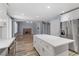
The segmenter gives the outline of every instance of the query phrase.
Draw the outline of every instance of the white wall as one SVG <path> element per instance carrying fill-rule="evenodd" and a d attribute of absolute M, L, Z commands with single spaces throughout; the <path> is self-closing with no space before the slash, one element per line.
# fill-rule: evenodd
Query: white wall
<path fill-rule="evenodd" d="M 6 23 L 6 26 L 5 26 L 1 28 L 0 29 L 2 29 L 2 31 L 0 31 L 1 35 L 2 35 L 2 39 L 6 39 L 11 38 L 11 34 L 12 36 L 11 31 L 12 33 L 11 28 L 11 20 L 7 15 L 7 9 L 6 4 L 2 3 L 0 3 L 0 22 L 2 20 L 3 22 L 3 19 Z M 2 33 L 1 34 L 1 32 L 2 32 Z"/>
<path fill-rule="evenodd" d="M 6 13 L 6 6 L 5 8 L 4 4 L 0 4 L 0 21 L 6 21 L 7 24 Z M 2 38 L 5 38 L 3 39 L 7 38 L 7 27 L 6 26 L 1 28 L 0 29 L 2 30 L 1 34 Z"/>
<path fill-rule="evenodd" d="M 12 23 L 11 19 L 7 16 L 5 17 L 6 21 L 6 26 L 2 28 L 2 39 L 5 39 L 12 38 Z"/>
<path fill-rule="evenodd" d="M 59 17 L 55 19 L 54 18 L 51 22 L 50 20 L 50 34 L 55 36 L 59 36 L 60 34 L 60 22 Z"/>

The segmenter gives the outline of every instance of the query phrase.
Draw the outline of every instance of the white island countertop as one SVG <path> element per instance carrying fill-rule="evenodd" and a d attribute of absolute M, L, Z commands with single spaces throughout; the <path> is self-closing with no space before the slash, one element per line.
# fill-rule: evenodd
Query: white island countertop
<path fill-rule="evenodd" d="M 37 35 L 33 35 L 36 37 L 50 44 L 55 47 L 62 46 L 60 45 L 68 44 L 74 42 L 74 40 L 65 38 L 63 38 L 51 35 L 44 34 L 41 34 Z"/>
<path fill-rule="evenodd" d="M 16 38 L 12 38 L 10 39 L 0 39 L 0 49 L 7 48 L 10 46 L 15 39 Z"/>

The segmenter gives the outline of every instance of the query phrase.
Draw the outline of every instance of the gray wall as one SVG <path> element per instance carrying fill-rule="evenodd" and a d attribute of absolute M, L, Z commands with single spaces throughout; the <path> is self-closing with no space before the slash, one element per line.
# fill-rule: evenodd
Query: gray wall
<path fill-rule="evenodd" d="M 23 32 L 23 28 L 31 28 L 32 30 L 33 35 L 34 33 L 34 28 L 32 27 L 34 27 L 33 23 L 29 23 L 23 22 L 18 22 L 18 32 L 22 34 Z"/>
<path fill-rule="evenodd" d="M 35 34 L 41 34 L 42 30 L 42 23 L 40 21 L 36 21 L 32 23 L 20 22 L 18 22 L 18 33 L 22 33 L 21 34 L 23 33 L 23 28 L 32 28 L 32 33 Z"/>
<path fill-rule="evenodd" d="M 45 31 L 49 30 L 48 32 L 50 32 L 50 28 L 49 26 L 48 30 L 46 27 L 42 28 L 43 26 L 42 22 L 38 21 L 36 21 L 32 23 L 22 22 L 18 22 L 18 33 L 24 34 L 23 33 L 23 28 L 31 28 L 32 29 L 32 33 L 35 34 L 47 34 L 47 32 L 44 32 L 46 33 L 42 32 Z M 46 24 L 46 26 L 47 26 L 47 25 Z M 46 28 L 47 29 L 45 29 L 45 28 Z M 44 30 L 43 30 L 43 29 L 44 29 Z"/>

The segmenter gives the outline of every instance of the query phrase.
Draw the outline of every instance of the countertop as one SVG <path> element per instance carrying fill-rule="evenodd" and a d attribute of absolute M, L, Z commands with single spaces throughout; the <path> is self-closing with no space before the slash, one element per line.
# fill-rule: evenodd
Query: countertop
<path fill-rule="evenodd" d="M 9 39 L 0 39 L 0 49 L 7 48 L 10 46 L 15 39 L 16 38 L 11 38 Z"/>
<path fill-rule="evenodd" d="M 74 42 L 74 40 L 65 38 L 63 38 L 51 35 L 44 34 L 41 34 L 37 35 L 33 35 L 40 39 L 52 45 L 52 46 L 57 47 L 62 45 L 67 44 Z"/>

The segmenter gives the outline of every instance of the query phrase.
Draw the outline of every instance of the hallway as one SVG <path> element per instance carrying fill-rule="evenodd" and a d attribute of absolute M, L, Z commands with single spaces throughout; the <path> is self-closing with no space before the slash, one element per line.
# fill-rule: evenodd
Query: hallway
<path fill-rule="evenodd" d="M 32 36 L 34 35 L 26 34 L 28 35 L 18 35 L 16 39 L 16 56 L 38 56 L 38 54 L 34 48 L 33 49 L 33 45 L 32 38 L 33 40 Z"/>

